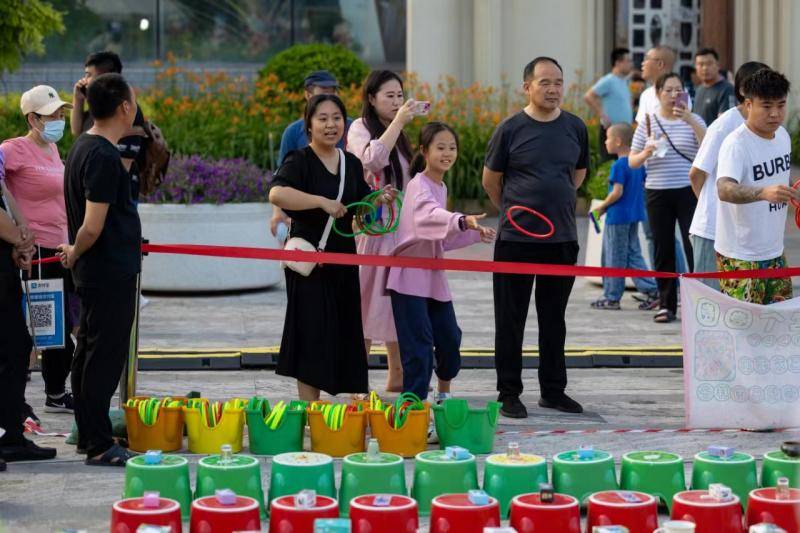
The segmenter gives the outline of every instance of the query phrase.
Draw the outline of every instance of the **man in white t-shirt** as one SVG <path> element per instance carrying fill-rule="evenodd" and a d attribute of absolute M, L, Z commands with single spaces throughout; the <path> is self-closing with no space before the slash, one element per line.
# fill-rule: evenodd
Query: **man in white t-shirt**
<path fill-rule="evenodd" d="M 765 64 L 758 62 L 748 62 L 740 66 L 736 73 L 734 90 L 739 105 L 724 112 L 708 128 L 700 148 L 695 158 L 689 174 L 693 191 L 698 198 L 698 201 L 690 229 L 690 236 L 693 250 L 694 272 L 717 272 L 717 267 L 714 246 L 717 204 L 716 173 L 719 152 L 722 144 L 726 137 L 745 122 L 746 112 L 741 88 L 744 80 L 762 68 L 769 68 Z M 719 279 L 703 279 L 703 283 L 719 291 Z"/>
<path fill-rule="evenodd" d="M 790 201 L 800 199 L 800 194 L 791 187 L 791 138 L 783 126 L 790 83 L 781 73 L 770 69 L 761 69 L 744 81 L 741 90 L 745 97 L 746 123 L 740 126 L 725 139 L 720 150 L 717 174 L 717 185 L 719 197 L 715 246 L 718 271 L 785 268 L 786 264 L 784 253 L 784 230 Z M 764 305 L 792 298 L 791 277 L 766 279 L 721 279 L 721 290 L 726 294 L 740 300 Z"/>
<path fill-rule="evenodd" d="M 675 53 L 669 46 L 660 45 L 650 49 L 646 54 L 642 63 L 642 77 L 651 85 L 643 91 L 639 98 L 639 104 L 635 120 L 637 125 L 644 124 L 646 115 L 652 115 L 658 112 L 660 105 L 654 86 L 657 79 L 662 75 L 666 73 L 672 72 L 675 60 Z M 688 109 L 692 108 L 691 97 L 688 102 Z"/>

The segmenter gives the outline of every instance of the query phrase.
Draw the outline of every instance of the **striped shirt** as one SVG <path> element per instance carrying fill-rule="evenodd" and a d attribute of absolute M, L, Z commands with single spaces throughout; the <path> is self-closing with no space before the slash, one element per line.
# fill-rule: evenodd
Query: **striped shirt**
<path fill-rule="evenodd" d="M 679 119 L 668 119 L 651 115 L 651 132 L 656 138 L 663 137 L 665 131 L 674 146 L 687 158 L 682 157 L 668 142 L 666 155 L 662 158 L 650 157 L 645 164 L 647 171 L 645 188 L 655 190 L 676 189 L 690 186 L 689 172 L 699 147 L 693 128 L 686 121 Z M 631 148 L 633 153 L 642 151 L 647 141 L 647 133 L 644 123 L 640 123 L 636 129 Z M 693 113 L 693 118 L 705 128 L 705 123 L 701 117 Z M 659 124 L 663 127 L 663 132 Z"/>

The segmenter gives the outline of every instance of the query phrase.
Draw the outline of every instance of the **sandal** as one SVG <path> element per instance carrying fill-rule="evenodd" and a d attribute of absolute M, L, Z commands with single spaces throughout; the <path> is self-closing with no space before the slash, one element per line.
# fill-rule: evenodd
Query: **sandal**
<path fill-rule="evenodd" d="M 661 309 L 655 314 L 653 318 L 654 322 L 659 323 L 670 323 L 676 320 L 676 315 L 671 311 L 667 309 Z"/>
<path fill-rule="evenodd" d="M 88 458 L 85 460 L 85 464 L 91 466 L 125 467 L 127 460 L 131 458 L 132 456 L 129 451 L 118 444 L 114 444 L 98 458 Z"/>
<path fill-rule="evenodd" d="M 656 294 L 654 295 L 648 295 L 646 300 L 641 301 L 641 302 L 638 306 L 638 310 L 654 310 L 659 308 L 660 304 L 660 297 Z"/>
<path fill-rule="evenodd" d="M 621 309 L 619 301 L 614 301 L 602 298 L 590 303 L 590 307 L 594 309 L 607 310 L 619 310 Z"/>

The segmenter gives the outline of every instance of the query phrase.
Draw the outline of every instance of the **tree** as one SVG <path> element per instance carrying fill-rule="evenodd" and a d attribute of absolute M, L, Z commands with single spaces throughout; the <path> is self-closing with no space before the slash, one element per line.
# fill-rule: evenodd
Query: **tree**
<path fill-rule="evenodd" d="M 17 69 L 25 56 L 32 54 L 42 55 L 45 51 L 44 39 L 54 33 L 61 33 L 65 30 L 62 18 L 62 13 L 54 9 L 49 2 L 38 0 L 1 0 L 0 5 L 0 76 L 5 72 L 11 72 Z"/>

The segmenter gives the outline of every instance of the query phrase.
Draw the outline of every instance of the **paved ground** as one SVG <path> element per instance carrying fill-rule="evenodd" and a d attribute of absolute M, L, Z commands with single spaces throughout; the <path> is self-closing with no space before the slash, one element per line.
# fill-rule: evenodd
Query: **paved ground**
<path fill-rule="evenodd" d="M 740 432 L 719 434 L 699 433 L 655 433 L 535 435 L 531 432 L 552 429 L 589 430 L 627 428 L 680 428 L 683 420 L 682 376 L 680 369 L 593 369 L 570 371 L 570 392 L 587 407 L 583 415 L 565 415 L 538 408 L 535 371 L 525 370 L 524 381 L 530 393 L 524 396 L 531 416 L 524 421 L 501 419 L 495 449 L 500 450 L 510 441 L 519 441 L 524 452 L 541 454 L 551 460 L 554 453 L 587 444 L 612 452 L 617 459 L 624 453 L 632 450 L 659 449 L 680 453 L 686 460 L 712 443 L 728 445 L 759 456 L 791 437 L 800 439 L 800 432 L 777 434 Z M 62 528 L 83 528 L 93 532 L 107 531 L 111 504 L 121 496 L 124 484 L 123 470 L 84 466 L 72 447 L 59 437 L 36 437 L 37 442 L 58 447 L 59 459 L 50 463 L 10 464 L 8 472 L 0 473 L 0 531 L 17 532 L 47 532 Z M 293 385 L 270 371 L 237 371 L 233 372 L 140 372 L 140 393 L 170 396 L 196 389 L 211 398 L 260 395 L 273 399 L 293 397 Z M 493 372 L 485 370 L 466 370 L 459 376 L 457 393 L 477 403 L 494 399 Z M 39 413 L 47 431 L 69 431 L 72 419 L 67 415 L 48 415 L 42 412 L 43 399 L 41 378 L 37 374 L 28 388 L 28 399 Z M 268 488 L 269 460 L 265 458 L 262 472 L 264 487 Z M 373 384 L 385 380 L 385 372 L 376 371 L 371 374 Z M 412 480 L 413 463 L 406 461 L 407 479 Z M 190 456 L 193 474 L 198 456 Z M 690 466 L 687 461 L 686 472 L 688 479 Z M 336 460 L 337 476 L 341 466 Z"/>
<path fill-rule="evenodd" d="M 234 348 L 274 346 L 280 344 L 286 300 L 285 290 L 282 284 L 265 291 L 188 298 L 183 295 L 147 295 L 149 302 L 141 312 L 141 347 L 149 349 L 178 348 Z M 589 308 L 589 303 L 603 295 L 600 287 L 582 278 L 577 278 L 567 310 L 567 346 L 578 347 L 650 346 L 680 345 L 680 321 L 669 324 L 653 324 L 651 312 L 641 312 L 629 293 L 624 296 L 621 311 L 597 311 Z M 449 272 L 448 276 L 453 294 L 456 313 L 463 335 L 463 347 L 494 348 L 494 328 L 491 275 L 482 273 Z M 791 265 L 800 264 L 800 233 L 794 224 L 794 217 L 788 217 L 786 234 L 788 260 Z M 491 260 L 492 245 L 479 244 L 449 255 L 453 257 Z M 536 310 L 531 306 L 526 332 L 525 346 L 537 345 Z M 579 264 L 583 264 L 588 221 L 585 217 L 578 217 L 578 231 L 582 246 Z M 493 219 L 487 224 L 497 224 Z"/>

